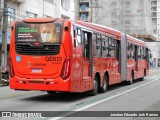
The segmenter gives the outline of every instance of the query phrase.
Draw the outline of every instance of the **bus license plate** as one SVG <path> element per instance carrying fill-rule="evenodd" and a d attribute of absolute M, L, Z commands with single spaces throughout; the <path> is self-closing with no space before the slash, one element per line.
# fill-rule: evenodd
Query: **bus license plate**
<path fill-rule="evenodd" d="M 42 69 L 32 69 L 32 73 L 42 73 Z"/>

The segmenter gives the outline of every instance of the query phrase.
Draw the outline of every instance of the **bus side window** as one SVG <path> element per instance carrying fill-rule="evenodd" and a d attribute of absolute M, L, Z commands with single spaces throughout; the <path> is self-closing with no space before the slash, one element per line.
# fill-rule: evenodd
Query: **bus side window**
<path fill-rule="evenodd" d="M 107 50 L 108 46 L 108 37 L 104 36 L 102 36 L 102 55 L 104 58 L 107 57 L 108 52 L 108 48 Z"/>
<path fill-rule="evenodd" d="M 99 34 L 97 34 L 96 45 L 96 56 L 99 57 L 101 56 L 101 35 Z"/>
<path fill-rule="evenodd" d="M 107 57 L 115 57 L 115 39 L 111 38 L 109 38 L 108 45 L 108 53 Z"/>
<path fill-rule="evenodd" d="M 128 53 L 127 51 L 128 55 L 128 59 L 134 59 L 134 45 L 130 43 L 128 43 Z"/>
<path fill-rule="evenodd" d="M 79 45 L 78 46 L 82 45 L 81 32 L 81 30 L 80 29 L 76 29 L 76 41 L 78 42 L 75 42 Z"/>
<path fill-rule="evenodd" d="M 138 49 L 138 59 L 141 59 L 141 48 L 138 46 L 137 45 Z"/>
<path fill-rule="evenodd" d="M 93 47 L 94 51 L 93 54 L 96 58 L 96 38 L 97 36 L 94 32 L 93 37 Z"/>
<path fill-rule="evenodd" d="M 144 52 L 143 51 L 143 47 L 139 47 L 141 48 L 141 59 L 143 59 L 143 56 Z"/>
<path fill-rule="evenodd" d="M 129 60 L 130 56 L 130 43 L 128 43 L 127 46 L 127 57 Z"/>
<path fill-rule="evenodd" d="M 109 46 L 111 46 L 111 38 L 108 38 L 108 49 L 107 47 L 108 51 L 107 57 L 111 57 L 110 53 L 110 49 Z"/>
<path fill-rule="evenodd" d="M 135 51 L 134 45 L 132 43 L 131 55 L 132 59 L 136 58 L 135 57 L 134 51 Z"/>
<path fill-rule="evenodd" d="M 146 48 L 142 48 L 144 49 L 143 59 L 146 59 Z"/>
<path fill-rule="evenodd" d="M 119 62 L 120 58 L 120 41 L 118 40 L 116 40 L 116 58 Z"/>

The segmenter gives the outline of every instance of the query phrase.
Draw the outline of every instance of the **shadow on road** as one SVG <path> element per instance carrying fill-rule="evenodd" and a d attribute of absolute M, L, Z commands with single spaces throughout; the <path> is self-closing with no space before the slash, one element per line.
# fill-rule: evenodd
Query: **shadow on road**
<path fill-rule="evenodd" d="M 91 96 L 89 96 L 85 93 L 57 93 L 53 95 L 48 94 L 44 92 L 43 95 L 40 95 L 31 97 L 23 98 L 22 100 L 32 101 L 36 101 L 51 102 L 72 102 L 83 99 L 89 97 Z"/>
<path fill-rule="evenodd" d="M 32 96 L 28 97 L 28 96 L 20 100 L 32 101 L 36 101 L 51 102 L 67 102 L 67 103 L 76 101 L 81 100 L 87 98 L 92 98 L 92 96 L 88 95 L 88 92 L 82 93 L 63 93 L 49 94 L 45 92 L 41 92 L 43 93 L 37 93 L 39 94 L 35 96 L 35 94 Z M 122 87 L 122 89 L 127 86 L 125 83 L 119 83 L 121 84 L 112 85 L 108 87 L 108 91 L 104 94 L 107 94 L 107 92 L 112 92 L 113 90 L 120 91 L 119 88 L 121 89 Z M 138 83 L 143 81 L 138 80 L 135 80 L 133 84 L 133 85 Z M 98 94 L 101 95 L 103 94 Z"/>

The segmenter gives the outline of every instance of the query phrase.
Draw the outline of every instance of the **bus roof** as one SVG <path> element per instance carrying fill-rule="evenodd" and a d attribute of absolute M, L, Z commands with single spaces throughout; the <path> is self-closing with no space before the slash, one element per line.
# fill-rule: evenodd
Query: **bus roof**
<path fill-rule="evenodd" d="M 43 23 L 48 22 L 59 21 L 60 22 L 65 21 L 63 19 L 59 18 L 26 18 L 21 21 L 23 21 L 29 23 L 42 23 L 45 22 Z"/>
<path fill-rule="evenodd" d="M 85 26 L 94 30 L 98 30 L 106 33 L 110 33 L 109 34 L 117 36 L 117 40 L 118 38 L 120 41 L 121 38 L 121 34 L 123 34 L 119 31 L 105 26 L 92 23 L 85 22 L 81 21 L 76 21 L 74 22 L 80 25 Z M 126 35 L 129 42 L 133 43 L 137 45 L 141 45 L 142 46 L 147 47 L 147 44 L 143 41 L 141 40 L 128 35 Z"/>
<path fill-rule="evenodd" d="M 114 35 L 117 37 L 115 38 L 120 40 L 121 36 L 121 32 L 119 31 L 105 26 L 92 23 L 85 22 L 81 21 L 74 21 L 75 23 L 83 26 L 86 27 L 90 28 L 96 31 L 96 30 L 107 33 L 113 35 Z"/>
<path fill-rule="evenodd" d="M 127 40 L 130 42 L 135 44 L 136 45 L 140 45 L 144 47 L 147 47 L 147 44 L 143 41 L 141 40 L 128 35 L 125 36 L 127 36 Z"/>

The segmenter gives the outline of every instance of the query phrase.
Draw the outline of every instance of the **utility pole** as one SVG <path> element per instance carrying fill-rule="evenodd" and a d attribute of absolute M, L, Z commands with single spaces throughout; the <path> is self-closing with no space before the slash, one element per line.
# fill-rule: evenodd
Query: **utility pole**
<path fill-rule="evenodd" d="M 0 81 L 2 84 L 2 78 L 1 80 L 2 74 L 2 73 L 6 71 L 7 65 L 7 35 L 8 21 L 8 9 L 7 4 L 8 0 L 4 0 L 6 1 L 3 0 L 3 6 L 2 16 L 3 20 L 2 27 L 2 39 L 1 54 L 1 66 L 0 77 Z"/>

